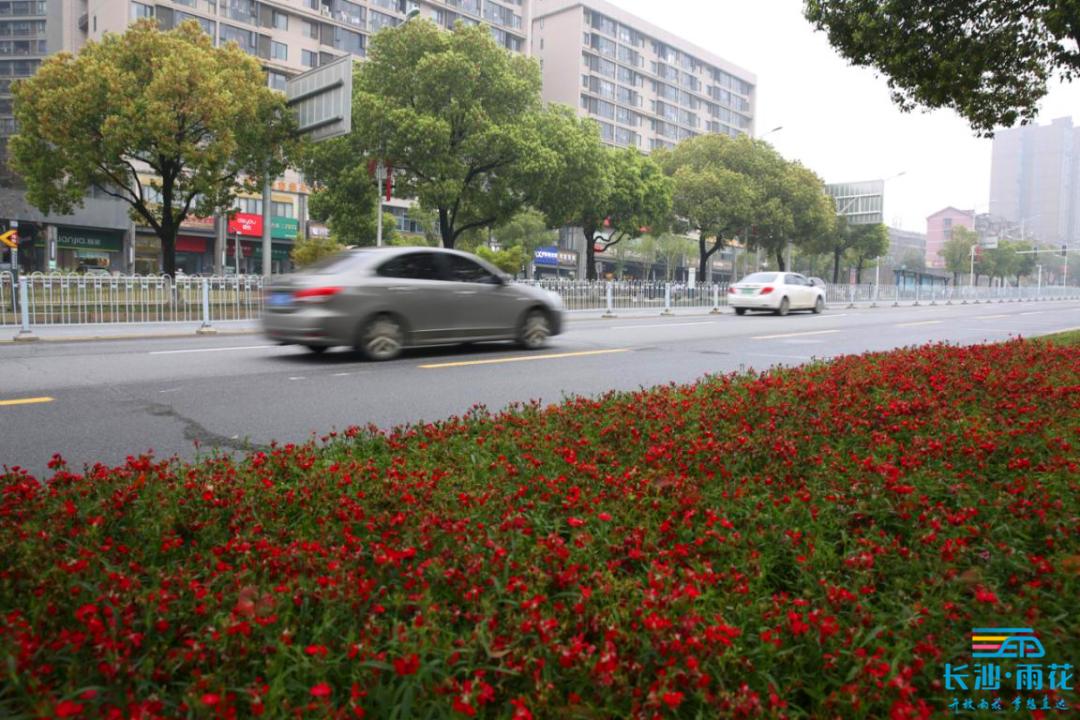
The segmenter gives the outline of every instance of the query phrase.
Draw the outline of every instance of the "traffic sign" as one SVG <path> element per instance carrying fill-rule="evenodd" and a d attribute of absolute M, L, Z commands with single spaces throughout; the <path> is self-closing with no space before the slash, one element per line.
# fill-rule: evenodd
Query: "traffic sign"
<path fill-rule="evenodd" d="M 286 88 L 287 104 L 297 112 L 298 131 L 315 142 L 350 133 L 351 129 L 353 55 L 345 55 L 340 58 L 288 80 Z"/>

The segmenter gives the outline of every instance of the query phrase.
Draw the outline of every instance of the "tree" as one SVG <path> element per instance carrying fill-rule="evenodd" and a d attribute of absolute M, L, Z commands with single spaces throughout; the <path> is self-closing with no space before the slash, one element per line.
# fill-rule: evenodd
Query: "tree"
<path fill-rule="evenodd" d="M 344 251 L 347 247 L 331 237 L 325 238 L 309 237 L 297 241 L 292 248 L 290 255 L 293 262 L 297 267 L 304 267 L 322 258 Z"/>
<path fill-rule="evenodd" d="M 657 239 L 651 235 L 645 235 L 641 237 L 634 239 L 632 247 L 637 254 L 642 266 L 642 280 L 650 280 L 651 271 L 657 260 L 658 256 Z"/>
<path fill-rule="evenodd" d="M 1012 126 L 1018 121 L 1028 123 L 1036 117 L 1039 102 L 1047 93 L 1048 79 L 1056 75 L 1070 81 L 1080 69 L 1080 20 L 1075 0 L 805 0 L 805 16 L 819 29 L 827 32 L 830 43 L 852 64 L 872 67 L 887 76 L 893 99 L 905 112 L 921 105 L 931 108 L 952 108 L 982 134 L 990 135 L 996 126 Z"/>
<path fill-rule="evenodd" d="M 304 173 L 314 184 L 314 189 L 309 198 L 309 213 L 312 219 L 327 224 L 335 236 L 352 245 L 375 246 L 377 238 L 377 204 L 381 190 L 365 164 L 357 162 L 352 155 L 348 137 L 339 137 L 317 143 L 310 143 L 305 146 L 301 163 Z M 383 213 L 384 240 L 390 245 L 390 237 L 396 230 L 396 221 L 391 213 Z"/>
<path fill-rule="evenodd" d="M 759 247 L 776 257 L 778 270 L 786 270 L 784 253 L 789 243 L 800 245 L 811 245 L 814 241 L 828 234 L 834 227 L 834 204 L 826 193 L 824 182 L 814 173 L 797 162 L 787 162 L 766 145 L 767 149 L 754 148 L 760 158 L 756 164 L 754 180 L 758 186 L 758 199 L 755 203 L 755 232 L 749 237 L 751 248 Z M 860 237 L 859 242 L 868 242 Z"/>
<path fill-rule="evenodd" d="M 558 239 L 557 231 L 549 228 L 541 212 L 528 208 L 520 212 L 505 223 L 495 228 L 493 232 L 501 247 L 508 249 L 518 247 L 522 250 L 523 262 L 528 263 L 534 258 L 536 249 L 542 246 L 551 246 L 556 244 Z"/>
<path fill-rule="evenodd" d="M 596 280 L 595 255 L 597 248 L 602 252 L 622 241 L 638 237 L 650 229 L 659 230 L 666 224 L 671 206 L 671 184 L 654 161 L 633 148 L 617 149 L 606 147 L 600 141 L 598 128 L 593 120 L 578 119 L 570 109 L 550 108 L 544 119 L 543 142 L 552 155 L 546 168 L 529 179 L 534 189 L 529 196 L 531 204 L 543 212 L 550 226 L 572 225 L 581 227 L 586 241 L 586 277 Z"/>
<path fill-rule="evenodd" d="M 831 254 L 833 262 L 832 283 L 839 282 L 841 259 L 847 254 L 851 254 L 860 272 L 865 260 L 883 255 L 888 249 L 888 230 L 883 224 L 849 224 L 845 217 L 837 215 L 833 229 L 814 238 L 807 245 L 811 251 Z"/>
<path fill-rule="evenodd" d="M 43 212 L 72 213 L 91 187 L 128 203 L 132 219 L 150 226 L 161 240 L 166 274 L 175 274 L 175 240 L 180 224 L 191 214 L 203 216 L 231 207 L 237 191 L 260 187 L 264 179 L 282 173 L 293 148 L 293 123 L 282 94 L 269 89 L 258 61 L 231 43 L 218 48 L 193 20 L 165 33 L 158 30 L 153 20 L 140 20 L 122 34 L 106 34 L 100 42 L 89 41 L 78 55 L 58 53 L 47 58 L 34 76 L 13 85 L 14 109 L 20 132 L 10 140 L 11 166 L 26 181 L 28 201 Z"/>
<path fill-rule="evenodd" d="M 672 150 L 657 152 L 657 159 L 664 171 L 673 181 L 673 211 L 677 227 L 698 235 L 699 273 L 704 279 L 711 256 L 722 249 L 726 240 L 742 233 L 754 223 L 757 194 L 751 175 L 734 168 L 746 168 L 750 163 L 737 157 L 741 154 L 746 156 L 753 150 L 744 143 L 720 134 L 707 134 L 685 140 Z"/>
<path fill-rule="evenodd" d="M 961 226 L 952 227 L 951 237 L 945 241 L 939 253 L 945 262 L 946 269 L 953 273 L 953 284 L 958 286 L 960 274 L 970 272 L 971 258 L 971 250 L 978 242 L 978 238 L 975 232 Z"/>
<path fill-rule="evenodd" d="M 540 105 L 540 71 L 536 61 L 508 51 L 496 44 L 487 28 L 458 25 L 449 33 L 430 21 L 418 19 L 374 34 L 366 60 L 355 73 L 351 132 L 341 144 L 339 169 L 315 178 L 330 188 L 341 172 L 354 176 L 373 158 L 384 158 L 393 165 L 398 196 L 415 198 L 421 207 L 436 214 L 442 246 L 452 248 L 464 232 L 500 224 L 514 215 L 524 204 L 523 174 L 534 172 L 552 158 L 539 141 Z"/>
<path fill-rule="evenodd" d="M 920 272 L 924 271 L 926 267 L 926 263 L 925 254 L 914 248 L 906 248 L 898 259 L 899 264 L 905 268 Z"/>
<path fill-rule="evenodd" d="M 507 273 L 515 276 L 521 272 L 525 259 L 523 247 L 517 246 L 495 250 L 485 245 L 481 245 L 476 248 L 475 254 Z"/>
<path fill-rule="evenodd" d="M 657 238 L 657 252 L 659 257 L 665 265 L 665 279 L 670 282 L 674 279 L 677 267 L 683 260 L 693 254 L 695 247 L 694 241 L 690 238 L 676 234 L 666 234 Z"/>

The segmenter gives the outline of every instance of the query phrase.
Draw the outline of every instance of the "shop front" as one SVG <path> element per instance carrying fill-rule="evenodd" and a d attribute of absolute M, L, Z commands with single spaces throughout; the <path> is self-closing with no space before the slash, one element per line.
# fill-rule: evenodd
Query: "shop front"
<path fill-rule="evenodd" d="M 123 231 L 94 228 L 87 228 L 56 225 L 56 248 L 55 257 L 50 257 L 45 246 L 45 238 L 40 232 L 35 242 L 35 255 L 40 255 L 43 264 L 42 270 L 81 273 L 106 271 L 111 273 L 121 271 L 123 267 Z"/>
<path fill-rule="evenodd" d="M 262 274 L 262 246 L 263 220 L 260 215 L 244 213 L 236 213 L 229 219 L 228 230 L 226 266 L 227 272 L 243 274 Z M 299 222 L 294 218 L 274 216 L 271 220 L 271 271 L 274 275 L 292 271 L 291 251 L 299 229 Z M 237 239 L 239 243 L 239 254 L 237 250 Z"/>

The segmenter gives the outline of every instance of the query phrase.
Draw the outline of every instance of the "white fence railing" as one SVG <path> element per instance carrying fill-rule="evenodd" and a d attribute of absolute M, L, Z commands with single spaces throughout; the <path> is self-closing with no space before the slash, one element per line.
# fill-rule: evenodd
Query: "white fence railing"
<path fill-rule="evenodd" d="M 0 326 L 21 324 L 24 304 L 28 323 L 35 326 L 124 323 L 197 322 L 255 319 L 263 309 L 262 276 L 186 277 L 170 278 L 166 276 L 108 276 L 45 274 L 36 273 L 22 277 L 24 288 L 9 273 L 0 273 Z"/>
<path fill-rule="evenodd" d="M 22 285 L 8 272 L 0 272 L 0 326 L 34 326 L 126 323 L 199 322 L 205 324 L 226 320 L 255 320 L 263 309 L 263 278 L 259 276 L 190 277 L 144 276 L 97 276 L 36 273 L 22 277 Z M 609 312 L 651 311 L 659 314 L 684 309 L 718 309 L 727 305 L 728 284 L 697 283 L 693 289 L 682 283 L 635 281 L 596 281 L 542 280 L 529 283 L 559 293 L 567 310 Z M 908 287 L 867 284 L 845 285 L 835 284 L 826 286 L 827 306 L 840 307 L 855 305 L 930 304 L 1032 300 L 1080 299 L 1080 288 L 1056 286 L 988 287 Z"/>

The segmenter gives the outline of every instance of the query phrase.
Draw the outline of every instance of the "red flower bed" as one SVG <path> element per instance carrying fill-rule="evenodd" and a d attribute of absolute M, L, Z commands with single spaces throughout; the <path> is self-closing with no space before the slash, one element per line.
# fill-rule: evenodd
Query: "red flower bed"
<path fill-rule="evenodd" d="M 285 446 L 235 462 L 218 458 L 191 465 L 143 458 L 74 475 L 61 464 L 45 486 L 21 473 L 0 478 L 0 717 L 22 717 L 752 717 L 908 718 L 948 712 L 943 666 L 970 658 L 971 627 L 1032 626 L 1055 661 L 1080 663 L 1080 349 L 1017 341 L 995 346 L 918 348 L 800 368 L 512 410 L 493 417 L 480 408 L 459 419 L 391 432 L 353 429 L 321 445 Z M 1076 709 L 1075 691 L 1058 690 L 1046 696 Z"/>

